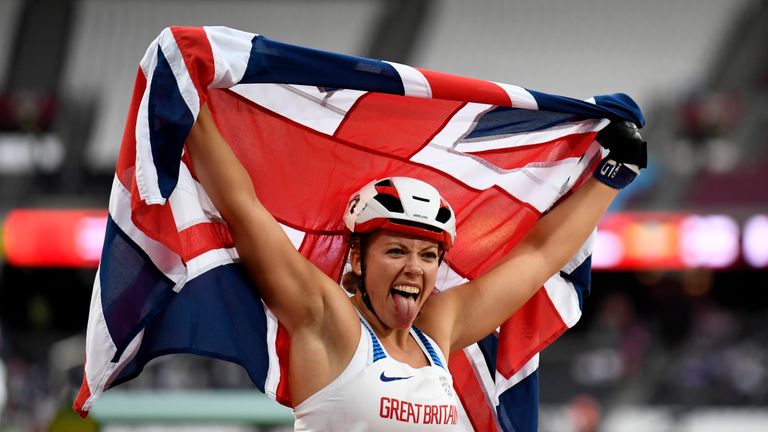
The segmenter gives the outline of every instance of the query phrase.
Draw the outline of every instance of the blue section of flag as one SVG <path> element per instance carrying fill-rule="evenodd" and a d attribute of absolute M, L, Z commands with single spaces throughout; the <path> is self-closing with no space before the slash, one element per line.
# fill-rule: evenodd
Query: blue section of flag
<path fill-rule="evenodd" d="M 495 332 L 478 341 L 477 343 L 484 357 L 490 376 L 495 378 L 496 370 L 496 363 L 498 347 L 498 336 Z"/>
<path fill-rule="evenodd" d="M 590 294 L 591 286 L 591 255 L 575 269 L 570 274 L 560 271 L 560 276 L 572 283 L 579 300 L 579 308 L 583 310 L 583 305 L 584 297 Z"/>
<path fill-rule="evenodd" d="M 477 121 L 471 132 L 463 138 L 469 140 L 476 138 L 495 137 L 513 134 L 537 131 L 547 129 L 567 122 L 581 120 L 578 116 L 571 114 L 546 111 L 535 111 L 523 109 L 506 107 L 498 107 L 482 115 Z"/>
<path fill-rule="evenodd" d="M 101 288 L 101 302 L 104 318 L 117 351 L 112 361 L 119 359 L 129 343 L 139 332 L 169 301 L 173 296 L 174 283 L 158 270 L 148 257 L 117 225 L 110 216 L 107 222 L 104 247 L 98 275 Z"/>
<path fill-rule="evenodd" d="M 529 93 L 533 95 L 537 102 L 539 110 L 552 111 L 575 114 L 588 118 L 605 118 L 631 121 L 641 127 L 645 125 L 645 119 L 638 105 L 628 96 L 622 93 L 617 93 L 609 95 L 596 96 L 594 104 L 578 99 L 561 96 L 557 96 L 528 89 L 526 89 Z"/>
<path fill-rule="evenodd" d="M 539 371 L 537 370 L 511 388 L 506 391 L 499 396 L 499 405 L 497 408 L 497 413 L 500 425 L 503 431 L 508 432 L 538 431 L 538 425 L 539 377 Z"/>
<path fill-rule="evenodd" d="M 631 97 L 623 93 L 615 93 L 610 95 L 603 95 L 594 97 L 596 104 L 602 107 L 612 113 L 625 115 L 619 115 L 619 117 L 633 122 L 639 127 L 643 127 L 645 124 L 645 119 L 640 108 Z"/>
<path fill-rule="evenodd" d="M 140 349 L 133 360 L 129 362 L 111 386 L 117 385 L 133 378 L 140 373 L 147 362 L 158 356 L 174 353 L 188 353 L 206 356 L 234 362 L 244 367 L 252 381 L 263 393 L 268 369 L 267 318 L 260 300 L 253 292 L 241 264 L 231 264 L 214 268 L 186 283 L 184 287 L 146 327 Z"/>
<path fill-rule="evenodd" d="M 177 184 L 180 166 L 179 162 L 185 140 L 194 123 L 195 119 L 181 94 L 172 70 L 161 49 L 157 49 L 157 65 L 152 74 L 148 104 L 149 131 L 153 161 L 157 171 L 159 188 L 162 196 L 167 199 Z"/>
<path fill-rule="evenodd" d="M 240 83 L 283 83 L 319 86 L 326 88 L 339 88 L 363 90 L 404 95 L 403 84 L 396 70 L 387 63 L 377 60 L 335 53 L 292 45 L 271 40 L 262 36 L 255 36 L 252 42 L 252 47 L 246 71 Z"/>

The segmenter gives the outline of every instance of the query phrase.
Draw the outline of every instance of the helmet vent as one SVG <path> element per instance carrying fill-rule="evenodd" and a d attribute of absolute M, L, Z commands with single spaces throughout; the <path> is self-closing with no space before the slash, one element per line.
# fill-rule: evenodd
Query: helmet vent
<path fill-rule="evenodd" d="M 450 219 L 451 215 L 451 211 L 446 207 L 441 207 L 438 212 L 435 218 L 438 222 L 445 223 Z"/>
<path fill-rule="evenodd" d="M 437 227 L 422 223 L 408 220 L 391 218 L 390 221 L 397 224 L 402 225 L 420 228 L 429 231 L 442 234 L 443 230 Z"/>
<path fill-rule="evenodd" d="M 416 196 L 412 196 L 413 199 L 416 200 L 424 202 L 430 202 L 430 200 L 429 199 Z"/>
<path fill-rule="evenodd" d="M 373 197 L 377 201 L 383 206 L 390 212 L 397 213 L 404 213 L 404 210 L 402 204 L 399 199 L 391 195 L 385 194 L 378 194 Z"/>

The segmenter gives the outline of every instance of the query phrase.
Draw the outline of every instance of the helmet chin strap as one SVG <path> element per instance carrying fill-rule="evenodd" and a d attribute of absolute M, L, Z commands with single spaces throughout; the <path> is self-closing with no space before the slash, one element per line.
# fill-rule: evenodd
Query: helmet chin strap
<path fill-rule="evenodd" d="M 364 258 L 365 254 L 365 236 L 359 236 L 360 260 L 360 268 L 361 272 L 360 275 L 359 288 L 363 302 L 372 314 L 380 321 L 381 320 L 376 312 L 373 307 L 365 285 L 365 262 Z"/>

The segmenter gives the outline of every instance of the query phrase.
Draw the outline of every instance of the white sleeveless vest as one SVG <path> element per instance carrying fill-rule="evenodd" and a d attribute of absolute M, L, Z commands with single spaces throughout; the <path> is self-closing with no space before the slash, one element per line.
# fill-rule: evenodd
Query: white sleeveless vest
<path fill-rule="evenodd" d="M 415 327 L 411 327 L 411 334 L 421 347 L 430 362 L 429 366 L 414 368 L 407 364 L 399 362 L 388 355 L 365 320 L 361 317 L 362 328 L 360 342 L 352 359 L 341 375 L 328 385 L 295 407 L 295 431 L 317 432 L 324 431 L 386 431 L 390 432 L 409 431 L 461 431 L 458 400 L 454 393 L 452 378 L 447 368 L 447 363 L 434 341 Z"/>

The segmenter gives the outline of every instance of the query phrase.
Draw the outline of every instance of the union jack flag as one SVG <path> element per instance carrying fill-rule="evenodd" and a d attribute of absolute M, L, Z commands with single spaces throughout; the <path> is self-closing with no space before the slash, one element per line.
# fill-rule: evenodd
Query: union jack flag
<path fill-rule="evenodd" d="M 194 169 L 184 152 L 184 142 L 203 102 L 208 104 L 221 131 L 250 174 L 257 194 L 301 253 L 331 277 L 340 278 L 347 249 L 341 215 L 348 195 L 370 180 L 390 176 L 408 176 L 423 179 L 441 191 L 457 213 L 457 242 L 440 267 L 437 290 L 447 289 L 483 273 L 507 253 L 540 216 L 586 179 L 603 154 L 594 137 L 612 118 L 644 123 L 641 111 L 629 97 L 619 93 L 583 101 L 529 90 L 517 86 L 456 76 L 395 63 L 338 54 L 284 44 L 259 35 L 222 27 L 174 27 L 165 29 L 149 47 L 140 64 L 111 194 L 105 243 L 93 291 L 87 334 L 85 376 L 73 408 L 84 417 L 102 392 L 137 376 L 150 359 L 169 353 L 192 353 L 240 363 L 258 388 L 282 404 L 292 406 L 287 384 L 288 334 L 250 287 L 226 226 L 195 177 Z M 589 291 L 591 239 L 572 260 L 494 333 L 450 357 L 450 368 L 460 400 L 460 421 L 470 431 L 532 431 L 537 429 L 539 351 L 579 320 L 583 298 Z"/>

